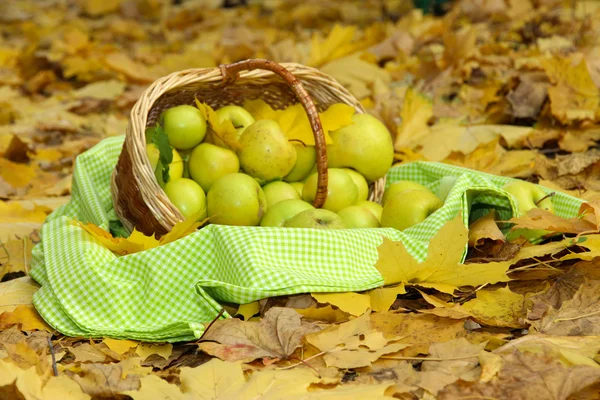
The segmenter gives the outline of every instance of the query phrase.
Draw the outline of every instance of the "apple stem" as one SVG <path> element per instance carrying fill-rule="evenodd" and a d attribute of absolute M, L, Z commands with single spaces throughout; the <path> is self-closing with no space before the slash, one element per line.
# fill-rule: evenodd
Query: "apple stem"
<path fill-rule="evenodd" d="M 301 143 L 304 147 L 308 147 L 307 146 L 302 140 L 298 139 L 290 139 L 288 141 L 290 142 L 294 141 L 292 142 L 297 142 Z"/>
<path fill-rule="evenodd" d="M 552 192 L 550 193 L 538 200 L 535 204 L 537 206 L 544 200 L 548 198 L 553 197 L 556 193 L 557 192 Z"/>

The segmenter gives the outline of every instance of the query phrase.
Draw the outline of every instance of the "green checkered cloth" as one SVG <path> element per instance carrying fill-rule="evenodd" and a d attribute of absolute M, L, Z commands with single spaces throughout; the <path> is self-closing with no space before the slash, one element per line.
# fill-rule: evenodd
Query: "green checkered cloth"
<path fill-rule="evenodd" d="M 469 212 L 482 214 L 492 207 L 499 211 L 500 218 L 507 219 L 512 216 L 516 204 L 499 188 L 510 179 L 439 163 L 417 162 L 391 168 L 387 178 L 387 185 L 402 179 L 414 180 L 435 191 L 441 178 L 449 175 L 458 177 L 444 205 L 425 221 L 402 232 L 391 228 L 332 230 L 295 229 L 210 225 L 170 244 L 124 256 L 115 255 L 83 229 L 70 223 L 74 219 L 95 224 L 107 230 L 122 228 L 113 208 L 110 191 L 110 177 L 122 148 L 124 136 L 107 138 L 77 158 L 73 179 L 72 200 L 49 215 L 41 231 L 42 241 L 34 247 L 32 276 L 42 287 L 34 294 L 34 306 L 50 325 L 65 335 L 84 337 L 107 337 L 170 342 L 193 340 L 201 336 L 205 325 L 216 317 L 221 308 L 220 302 L 243 304 L 267 297 L 312 292 L 339 292 L 368 290 L 383 285 L 383 278 L 374 266 L 378 257 L 377 248 L 383 236 L 396 241 L 401 240 L 416 259 L 423 260 L 426 256 L 428 243 L 442 225 L 462 211 L 465 224 L 469 222 Z M 574 217 L 582 201 L 560 193 L 552 198 L 559 216 Z"/>

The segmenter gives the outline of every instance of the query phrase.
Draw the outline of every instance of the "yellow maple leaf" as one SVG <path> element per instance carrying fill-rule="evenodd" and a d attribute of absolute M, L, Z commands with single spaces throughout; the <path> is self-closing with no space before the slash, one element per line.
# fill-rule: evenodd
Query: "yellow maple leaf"
<path fill-rule="evenodd" d="M 410 284 L 434 289 L 451 294 L 460 286 L 475 286 L 489 283 L 504 282 L 509 280 L 506 272 L 510 266 L 510 262 L 491 264 L 460 264 L 463 252 L 467 243 L 467 230 L 462 221 L 460 212 L 456 217 L 446 223 L 430 241 L 428 249 L 428 256 L 425 261 L 419 262 L 409 254 L 401 241 L 394 242 L 384 237 L 383 242 L 378 248 L 379 258 L 375 266 L 383 276 L 385 285 L 399 283 Z"/>
<path fill-rule="evenodd" d="M 44 321 L 36 310 L 33 305 L 23 304 L 18 306 L 12 311 L 6 311 L 0 315 L 0 330 L 4 330 L 14 325 L 19 325 L 21 330 L 25 331 L 36 330 L 45 330 L 51 333 L 52 328 Z"/>
<path fill-rule="evenodd" d="M 317 34 L 313 34 L 311 41 L 311 49 L 308 62 L 308 65 L 315 66 L 320 66 L 330 61 L 354 52 L 354 48 L 351 43 L 355 35 L 357 28 L 356 26 L 346 26 L 346 27 L 336 24 L 325 39 L 321 39 Z"/>
<path fill-rule="evenodd" d="M 193 232 L 207 220 L 198 221 L 199 217 L 205 210 L 201 210 L 186 219 L 175 224 L 171 231 L 157 240 L 154 235 L 148 236 L 134 229 L 128 238 L 114 238 L 111 233 L 91 223 L 84 224 L 80 221 L 73 221 L 73 224 L 82 228 L 89 233 L 103 245 L 117 255 L 126 255 L 150 249 L 172 242 Z"/>
<path fill-rule="evenodd" d="M 555 85 L 548 88 L 552 115 L 558 119 L 561 123 L 566 124 L 576 121 L 587 120 L 595 121 L 597 111 L 600 107 L 600 90 L 593 82 L 584 58 L 577 65 L 573 66 L 571 59 L 559 57 L 547 58 L 542 60 L 542 64 L 550 80 Z"/>
<path fill-rule="evenodd" d="M 85 224 L 79 221 L 74 221 L 74 224 L 80 227 L 90 234 L 104 246 L 117 255 L 123 255 L 130 254 L 152 248 L 157 247 L 159 242 L 154 236 L 147 236 L 135 229 L 128 238 L 115 238 L 107 231 L 94 224 L 90 223 Z"/>
<path fill-rule="evenodd" d="M 220 121 L 219 118 L 213 108 L 209 105 L 200 101 L 196 98 L 195 100 L 197 108 L 200 110 L 203 116 L 208 123 L 209 127 L 207 134 L 206 142 L 215 144 L 220 146 L 223 145 L 232 149 L 237 149 L 241 147 L 238 141 L 238 133 L 232 122 L 229 120 Z"/>
<path fill-rule="evenodd" d="M 297 140 L 301 141 L 306 145 L 315 145 L 314 135 L 307 115 L 301 104 L 298 103 L 288 107 L 279 114 L 277 120 L 288 138 L 288 140 Z M 332 105 L 326 110 L 319 115 L 324 134 L 326 144 L 332 144 L 333 142 L 329 133 L 352 124 L 352 117 L 355 112 L 354 108 L 346 104 L 338 103 Z"/>
<path fill-rule="evenodd" d="M 501 327 L 508 327 L 519 328 L 524 326 L 520 319 L 524 303 L 524 296 L 513 292 L 507 287 L 494 290 L 484 289 L 476 292 L 476 298 L 468 301 L 461 305 L 451 302 L 447 303 L 433 296 L 420 291 L 424 299 L 436 308 L 419 310 L 420 312 L 432 314 L 442 317 L 446 317 L 454 319 L 465 319 L 471 317 L 480 323 L 492 326 Z"/>
<path fill-rule="evenodd" d="M 318 34 L 314 34 L 311 39 L 311 47 L 309 57 L 307 64 L 311 66 L 319 67 L 329 62 L 351 54 L 365 48 L 382 40 L 386 30 L 383 26 L 375 24 L 366 29 L 362 37 L 356 39 L 357 30 L 357 26 L 343 26 L 336 23 L 325 39 L 320 38 Z"/>
<path fill-rule="evenodd" d="M 281 112 L 275 110 L 267 103 L 261 99 L 255 99 L 251 100 L 247 98 L 244 102 L 243 107 L 245 109 L 253 116 L 255 120 L 264 119 L 270 119 L 275 120 L 278 112 Z"/>
<path fill-rule="evenodd" d="M 429 134 L 428 120 L 433 116 L 433 106 L 431 100 L 416 91 L 412 88 L 408 88 L 404 98 L 401 113 L 401 117 L 402 121 L 398 128 L 396 137 L 394 143 L 394 148 L 398 151 L 404 148 L 408 147 L 412 148 L 411 144 L 415 141 Z"/>
<path fill-rule="evenodd" d="M 275 120 L 279 125 L 289 140 L 293 140 L 300 141 L 306 145 L 314 146 L 315 142 L 314 135 L 306 112 L 300 102 L 289 106 L 282 110 L 273 110 L 267 103 L 260 99 L 256 100 L 247 100 L 244 104 L 244 108 L 251 113 L 256 120 L 261 119 L 268 119 Z M 332 144 L 333 142 L 329 133 L 349 125 L 353 123 L 352 117 L 356 111 L 353 107 L 343 103 L 335 103 L 330 106 L 324 111 L 318 114 L 323 130 L 326 144 Z"/>
<path fill-rule="evenodd" d="M 32 305 L 33 300 L 33 296 L 40 286 L 28 276 L 23 277 L 0 283 L 0 316 L 5 312 L 11 312 L 21 305 Z"/>
<path fill-rule="evenodd" d="M 396 300 L 398 294 L 407 294 L 404 284 L 401 283 L 400 285 L 389 287 L 376 288 L 367 292 L 370 298 L 371 309 L 375 312 L 387 312 Z"/>
<path fill-rule="evenodd" d="M 353 292 L 341 292 L 339 293 L 312 293 L 311 295 L 318 303 L 325 304 L 330 304 L 336 306 L 341 310 L 355 316 L 361 315 L 367 311 L 370 308 L 371 304 L 370 296 L 365 294 L 361 294 Z"/>

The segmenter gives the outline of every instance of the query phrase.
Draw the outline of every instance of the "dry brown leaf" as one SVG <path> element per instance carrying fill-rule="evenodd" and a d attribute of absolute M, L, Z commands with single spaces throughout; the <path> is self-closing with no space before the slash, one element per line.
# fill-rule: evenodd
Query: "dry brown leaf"
<path fill-rule="evenodd" d="M 492 209 L 489 213 L 473 222 L 469 227 L 469 231 L 468 242 L 469 246 L 477 247 L 483 240 L 489 239 L 498 242 L 503 242 L 506 240 L 504 235 L 500 230 L 496 222 L 496 211 Z"/>
<path fill-rule="evenodd" d="M 95 345 L 88 343 L 84 343 L 75 347 L 65 347 L 75 358 L 75 362 L 82 362 L 101 363 L 106 362 L 107 358 L 106 354 L 99 350 Z"/>
<path fill-rule="evenodd" d="M 582 336 L 591 335 L 600 336 L 600 303 L 599 299 L 600 287 L 600 280 L 589 280 L 585 278 L 582 284 L 572 298 L 563 302 L 559 309 L 550 308 L 542 318 L 532 324 L 537 331 L 548 334 L 570 336 Z"/>
<path fill-rule="evenodd" d="M 302 339 L 305 334 L 321 329 L 311 323 L 301 321 L 302 316 L 292 309 L 277 307 L 273 307 L 268 310 L 260 322 L 244 321 L 234 318 L 216 321 L 204 334 L 200 340 L 199 347 L 202 351 L 226 361 L 240 361 L 249 362 L 262 357 L 266 363 L 271 359 L 281 359 L 291 355 L 300 344 Z"/>
<path fill-rule="evenodd" d="M 545 74 L 538 72 L 526 73 L 519 76 L 519 85 L 505 97 L 510 104 L 513 117 L 518 118 L 537 118 L 538 115 L 547 96 L 547 92 L 549 84 L 548 80 Z"/>
<path fill-rule="evenodd" d="M 587 366 L 581 366 L 566 368 L 557 360 L 550 355 L 515 352 L 502 357 L 503 365 L 496 378 L 486 383 L 459 381 L 443 389 L 439 394 L 439 399 L 446 400 L 464 397 L 504 398 L 518 399 L 541 398 L 565 400 L 571 395 L 600 379 L 600 369 Z"/>
<path fill-rule="evenodd" d="M 140 387 L 140 374 L 133 373 L 129 373 L 124 367 L 124 362 L 116 364 L 83 363 L 79 366 L 80 370 L 72 379 L 79 384 L 85 393 L 93 397 L 113 397 L 119 393 L 130 390 L 138 390 Z M 147 372 L 142 374 L 147 375 Z"/>
<path fill-rule="evenodd" d="M 524 216 L 511 218 L 508 222 L 516 224 L 512 229 L 540 229 L 554 232 L 579 234 L 580 233 L 593 233 L 598 231 L 597 218 L 596 213 L 588 213 L 590 220 L 578 217 L 570 218 L 563 218 L 553 213 L 543 209 L 534 208 L 530 210 Z"/>

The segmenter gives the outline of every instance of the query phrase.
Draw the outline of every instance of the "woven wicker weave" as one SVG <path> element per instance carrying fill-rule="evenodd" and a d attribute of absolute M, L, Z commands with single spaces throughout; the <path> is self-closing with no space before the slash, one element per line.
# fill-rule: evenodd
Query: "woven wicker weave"
<path fill-rule="evenodd" d="M 136 229 L 148 235 L 162 236 L 184 217 L 170 201 L 156 180 L 146 153 L 145 127 L 155 125 L 161 112 L 173 106 L 184 104 L 195 105 L 194 97 L 216 109 L 227 104 L 242 105 L 245 99 L 262 99 L 275 109 L 282 109 L 290 105 L 301 102 L 308 115 L 315 137 L 319 182 L 315 207 L 321 207 L 327 194 L 327 166 L 326 149 L 322 128 L 317 113 L 325 110 L 334 103 L 345 103 L 355 108 L 358 113 L 364 113 L 362 106 L 347 90 L 331 77 L 313 68 L 293 63 L 278 64 L 267 60 L 248 60 L 210 69 L 189 69 L 173 73 L 157 80 L 147 88 L 131 110 L 123 148 L 112 176 L 111 187 L 114 208 L 121 221 L 129 231 Z M 385 183 L 383 178 L 370 185 L 369 199 L 380 202 Z"/>

